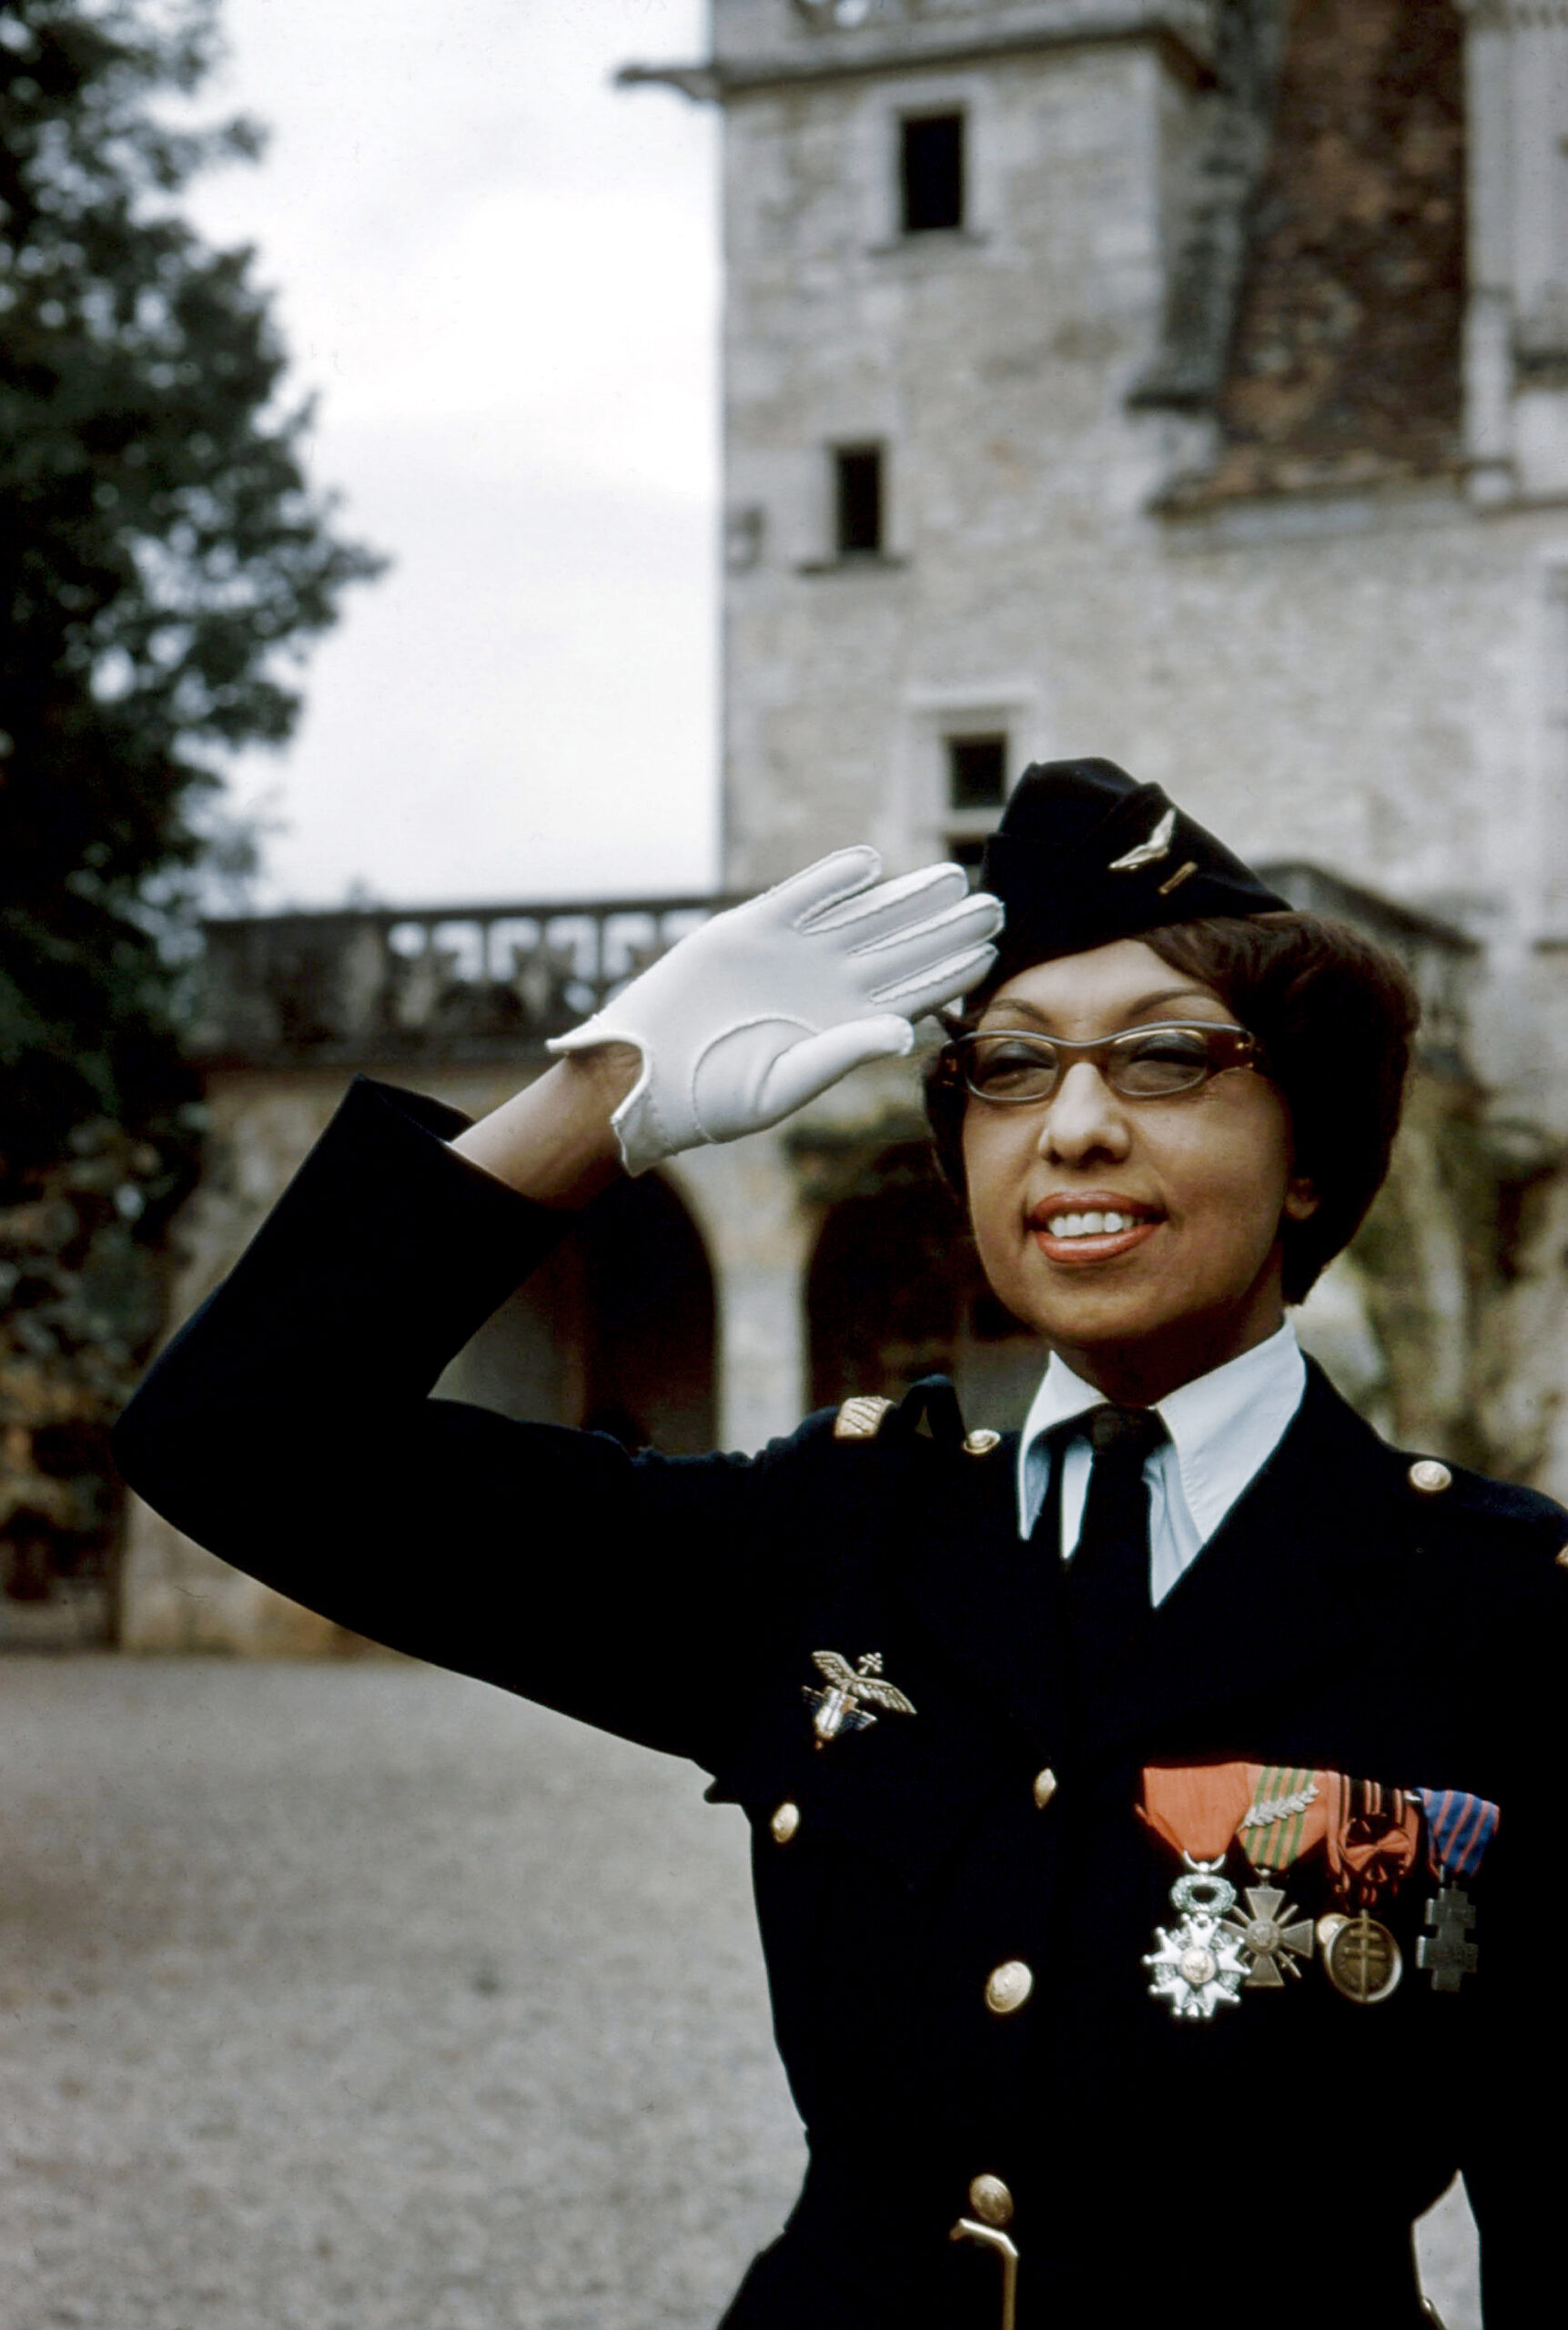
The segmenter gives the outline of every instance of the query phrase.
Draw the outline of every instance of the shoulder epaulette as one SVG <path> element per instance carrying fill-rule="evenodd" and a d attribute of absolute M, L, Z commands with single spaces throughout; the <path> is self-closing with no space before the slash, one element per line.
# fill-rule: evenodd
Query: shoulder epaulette
<path fill-rule="evenodd" d="M 1553 1500 L 1537 1491 L 1456 1466 L 1432 1457 L 1418 1457 L 1409 1461 L 1403 1478 L 1415 1501 L 1432 1505 L 1434 1513 L 1448 1508 L 1457 1520 L 1480 1522 L 1489 1527 L 1520 1531 L 1539 1548 L 1551 1551 L 1557 1565 L 1568 1570 L 1568 1545 L 1563 1544 L 1568 1515 Z"/>
<path fill-rule="evenodd" d="M 857 1396 L 845 1400 L 839 1407 L 833 1428 L 834 1439 L 845 1441 L 864 1441 L 875 1438 L 895 1404 L 891 1400 L 877 1396 Z"/>
<path fill-rule="evenodd" d="M 946 1377 L 928 1377 L 912 1385 L 899 1403 L 881 1396 L 857 1395 L 842 1403 L 832 1427 L 835 1440 L 866 1441 L 875 1439 L 892 1416 L 901 1435 L 962 1451 L 972 1457 L 986 1457 L 1001 1445 L 1002 1434 L 987 1426 L 966 1431 L 955 1387 Z"/>

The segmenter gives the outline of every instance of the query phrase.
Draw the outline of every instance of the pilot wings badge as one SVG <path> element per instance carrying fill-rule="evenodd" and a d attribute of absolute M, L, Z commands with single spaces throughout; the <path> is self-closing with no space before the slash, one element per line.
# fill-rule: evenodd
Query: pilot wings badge
<path fill-rule="evenodd" d="M 813 1663 L 826 1681 L 826 1688 L 804 1687 L 804 1695 L 813 1709 L 814 1743 L 821 1750 L 842 1733 L 871 1727 L 877 1718 L 872 1708 L 883 1713 L 915 1714 L 914 1705 L 905 1694 L 881 1678 L 883 1663 L 880 1653 L 865 1653 L 854 1669 L 836 1652 L 818 1651 L 813 1654 Z"/>
<path fill-rule="evenodd" d="M 1169 855 L 1175 832 L 1177 812 L 1173 805 L 1161 817 L 1144 842 L 1133 847 L 1110 864 L 1108 870 L 1113 873 L 1131 873 L 1161 861 Z"/>

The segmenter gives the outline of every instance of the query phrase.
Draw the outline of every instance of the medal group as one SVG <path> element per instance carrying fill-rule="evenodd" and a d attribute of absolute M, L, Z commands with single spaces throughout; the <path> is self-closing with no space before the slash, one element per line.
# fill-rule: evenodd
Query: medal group
<path fill-rule="evenodd" d="M 1208 2021 L 1248 1990 L 1282 1989 L 1316 1959 L 1335 1991 L 1357 2006 L 1373 2006 L 1391 1997 L 1404 1976 L 1403 1954 L 1391 1927 L 1378 1915 L 1420 1867 L 1435 1883 L 1417 1946 L 1417 1964 L 1436 1991 L 1455 1992 L 1476 1969 L 1475 1911 L 1466 1887 L 1476 1876 L 1499 1824 L 1497 1805 L 1462 1791 L 1392 1788 L 1330 1771 L 1234 1763 L 1194 1768 L 1149 1768 L 1144 1771 L 1141 1817 L 1180 1857 L 1183 1871 L 1171 1887 L 1172 1924 L 1156 1929 L 1155 1948 L 1144 1957 L 1151 1993 L 1181 2020 Z M 1333 1905 L 1314 1920 L 1288 1899 L 1287 1875 L 1308 1853 L 1324 1850 Z M 1238 1889 L 1224 1873 L 1233 1846 L 1242 1852 L 1256 1882 Z"/>

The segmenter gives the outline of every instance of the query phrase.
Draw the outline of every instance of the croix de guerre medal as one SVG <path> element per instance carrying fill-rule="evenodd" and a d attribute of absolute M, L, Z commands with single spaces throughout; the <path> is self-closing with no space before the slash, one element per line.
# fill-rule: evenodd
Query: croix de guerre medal
<path fill-rule="evenodd" d="M 1371 1914 L 1384 1891 L 1395 1891 L 1415 1859 L 1419 1828 L 1419 1807 L 1404 1791 L 1325 1774 L 1334 1800 L 1329 1823 L 1330 1862 L 1346 1908 L 1321 1920 L 1318 1928 L 1325 1972 L 1335 1990 L 1352 2003 L 1363 2006 L 1379 2004 L 1392 1995 L 1402 1977 L 1404 1960 L 1391 1929 Z"/>
<path fill-rule="evenodd" d="M 1499 1808 L 1493 1802 L 1455 1790 L 1414 1790 L 1426 1817 L 1429 1859 L 1439 1883 L 1438 1893 L 1426 1903 L 1423 1931 L 1417 1943 L 1417 1966 L 1430 1973 L 1433 1991 L 1459 1992 L 1464 1977 L 1476 1972 L 1479 1948 L 1472 1938 L 1476 1915 L 1464 1884 L 1475 1877 L 1498 1826 Z"/>
<path fill-rule="evenodd" d="M 1327 1834 L 1327 1804 L 1320 1777 L 1309 1769 L 1259 1766 L 1256 1770 L 1251 1800 L 1238 1825 L 1237 1839 L 1259 1879 L 1280 1873 Z M 1310 1919 L 1300 1919 L 1280 1887 L 1262 1882 L 1242 1889 L 1246 1915 L 1232 1914 L 1226 1922 L 1239 1938 L 1246 1965 L 1245 1987 L 1279 1990 L 1301 1974 L 1300 1960 L 1311 1959 L 1315 1931 Z"/>
<path fill-rule="evenodd" d="M 804 1695 L 813 1709 L 814 1745 L 821 1750 L 844 1733 L 874 1726 L 877 1712 L 913 1715 L 916 1709 L 904 1692 L 882 1679 L 883 1659 L 878 1652 L 866 1653 L 853 1668 L 837 1652 L 819 1651 L 813 1654 L 813 1664 L 825 1679 L 826 1688 L 804 1687 Z"/>
<path fill-rule="evenodd" d="M 1211 2021 L 1219 2006 L 1237 2003 L 1248 1972 L 1241 1938 L 1226 1915 L 1236 1904 L 1236 1889 L 1223 1874 L 1228 1847 L 1250 1791 L 1249 1767 L 1236 1764 L 1189 1768 L 1151 1768 L 1144 1771 L 1141 1817 L 1179 1853 L 1184 1871 L 1171 1888 L 1172 1925 L 1155 1929 L 1155 1949 L 1144 1956 L 1150 1996 L 1164 2002 L 1177 2020 Z"/>

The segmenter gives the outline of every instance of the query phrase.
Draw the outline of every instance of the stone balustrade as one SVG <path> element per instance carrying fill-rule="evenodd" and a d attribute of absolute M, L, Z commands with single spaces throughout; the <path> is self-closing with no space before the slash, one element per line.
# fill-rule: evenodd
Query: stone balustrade
<path fill-rule="evenodd" d="M 721 895 L 416 908 L 359 907 L 216 919 L 206 923 L 205 997 L 196 1036 L 196 1052 L 207 1067 L 346 1066 L 417 1059 L 458 1064 L 511 1058 L 579 1023 L 680 937 L 735 899 Z M 1266 878 L 1300 907 L 1347 918 L 1393 949 L 1411 974 L 1423 1005 L 1422 1058 L 1439 1072 L 1462 1072 L 1466 1050 L 1467 988 L 1482 950 L 1461 930 L 1306 863 L 1266 866 Z"/>
<path fill-rule="evenodd" d="M 730 901 L 712 895 L 414 908 L 361 907 L 214 919 L 205 924 L 205 987 L 194 1048 L 208 1068 L 356 1064 L 418 1058 L 458 1063 L 511 1057 L 583 1020 L 640 969 Z"/>

